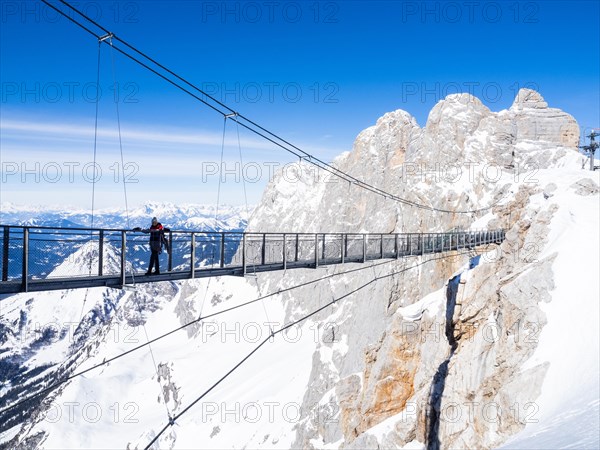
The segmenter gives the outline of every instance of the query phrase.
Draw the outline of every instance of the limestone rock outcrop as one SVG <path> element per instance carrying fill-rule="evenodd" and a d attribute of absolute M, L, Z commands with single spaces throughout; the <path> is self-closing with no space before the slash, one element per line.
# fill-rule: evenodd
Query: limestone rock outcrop
<path fill-rule="evenodd" d="M 352 151 L 335 159 L 335 167 L 384 190 L 417 203 L 447 210 L 479 210 L 470 214 L 449 214 L 411 207 L 369 193 L 338 179 L 320 179 L 305 163 L 292 165 L 299 181 L 289 182 L 280 174 L 274 178 L 249 223 L 249 231 L 395 232 L 439 231 L 474 225 L 503 227 L 508 230 L 506 242 L 483 257 L 478 267 L 469 270 L 470 254 L 457 254 L 452 258 L 427 262 L 396 262 L 379 272 L 389 273 L 404 267 L 400 274 L 379 283 L 335 311 L 336 318 L 342 318 L 337 334 L 345 337 L 348 348 L 337 354 L 335 344 L 315 348 L 311 378 L 304 400 L 303 416 L 296 428 L 295 448 L 315 448 L 316 443 L 344 448 L 400 448 L 414 441 L 435 448 L 492 448 L 523 428 L 524 406 L 536 399 L 547 368 L 544 364 L 521 370 L 538 342 L 531 337 L 543 327 L 546 319 L 539 305 L 550 300 L 549 293 L 553 288 L 552 255 L 540 259 L 557 206 L 551 202 L 558 187 L 529 182 L 539 170 L 564 166 L 581 158 L 577 151 L 579 128 L 572 116 L 548 105 L 539 93 L 522 88 L 510 109 L 495 113 L 469 94 L 453 94 L 434 106 L 423 129 L 402 109 L 387 114 L 358 135 Z M 330 293 L 318 289 L 311 298 L 289 299 L 288 310 L 308 309 Z M 462 273 L 450 317 L 447 311 L 448 280 Z M 589 182 L 583 180 L 573 187 L 583 194 L 592 191 Z M 324 414 L 325 404 L 336 419 L 325 423 L 316 419 Z M 323 352 L 334 352 L 333 364 L 323 364 Z M 372 275 L 358 273 L 348 288 Z M 530 204 L 534 195 L 545 199 L 545 205 Z M 423 303 L 423 308 L 414 314 L 414 306 Z M 320 404 L 316 413 L 310 405 Z M 318 317 L 327 321 L 327 312 Z"/>

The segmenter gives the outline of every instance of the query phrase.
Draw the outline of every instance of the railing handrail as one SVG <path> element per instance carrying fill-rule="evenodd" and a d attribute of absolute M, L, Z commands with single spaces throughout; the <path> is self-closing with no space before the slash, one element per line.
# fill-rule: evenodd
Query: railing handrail
<path fill-rule="evenodd" d="M 379 236 L 414 235 L 419 236 L 424 234 L 429 235 L 471 234 L 479 233 L 489 231 L 506 231 L 501 228 L 494 229 L 457 230 L 437 232 L 400 232 L 396 233 L 392 232 L 370 232 L 366 233 L 354 232 L 294 232 L 290 231 L 280 232 L 244 231 L 214 231 L 192 230 L 176 230 L 169 227 L 170 233 L 185 234 L 190 234 L 229 235 L 256 235 L 260 236 L 265 235 L 298 235 L 302 236 L 327 235 L 368 236 L 375 235 Z M 39 230 L 55 230 L 57 233 L 70 231 L 90 233 L 91 232 L 107 232 L 122 233 L 120 232 L 147 234 L 141 231 L 131 229 L 119 228 L 90 228 L 50 226 L 9 225 L 4 224 L 0 224 L 0 228 Z M 79 235 L 84 233 L 71 233 Z"/>

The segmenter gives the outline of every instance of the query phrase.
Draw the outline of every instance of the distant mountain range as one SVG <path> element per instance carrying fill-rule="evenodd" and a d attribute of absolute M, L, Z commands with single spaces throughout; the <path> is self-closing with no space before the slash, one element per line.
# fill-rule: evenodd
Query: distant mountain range
<path fill-rule="evenodd" d="M 111 208 L 100 209 L 94 212 L 94 228 L 118 228 L 149 227 L 152 217 L 156 216 L 163 225 L 172 229 L 181 230 L 222 231 L 239 231 L 245 229 L 248 219 L 248 215 L 252 213 L 252 207 L 247 211 L 245 206 L 235 206 L 223 205 L 219 207 L 218 216 L 215 219 L 216 207 L 207 205 L 187 204 L 178 205 L 167 203 L 149 202 L 129 210 L 129 224 L 127 218 L 127 214 L 123 209 Z M 7 225 L 45 226 L 67 228 L 87 228 L 91 226 L 92 218 L 91 211 L 82 209 L 67 210 L 52 206 L 22 206 L 3 202 L 0 206 L 0 224 Z"/>

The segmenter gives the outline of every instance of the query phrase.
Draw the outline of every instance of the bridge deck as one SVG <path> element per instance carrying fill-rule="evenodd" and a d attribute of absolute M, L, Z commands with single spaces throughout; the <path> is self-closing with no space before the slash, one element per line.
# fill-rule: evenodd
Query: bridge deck
<path fill-rule="evenodd" d="M 161 274 L 145 276 L 150 253 L 148 235 L 130 230 L 0 226 L 0 240 L 2 246 L 0 294 L 107 286 L 116 287 L 138 283 L 179 280 L 226 275 L 242 276 L 249 273 L 301 268 L 313 268 L 326 265 L 363 262 L 375 260 L 430 254 L 501 243 L 505 236 L 504 230 L 458 231 L 439 233 L 363 234 L 343 233 L 262 233 L 169 231 L 166 235 L 170 250 L 160 256 Z"/>

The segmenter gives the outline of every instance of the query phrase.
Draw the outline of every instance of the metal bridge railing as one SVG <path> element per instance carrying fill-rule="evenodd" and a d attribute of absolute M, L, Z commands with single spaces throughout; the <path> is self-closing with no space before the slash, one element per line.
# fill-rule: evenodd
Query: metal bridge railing
<path fill-rule="evenodd" d="M 171 251 L 160 254 L 161 274 L 177 275 L 178 279 L 217 274 L 244 274 L 255 271 L 277 270 L 295 267 L 317 267 L 322 265 L 383 259 L 442 252 L 503 242 L 505 235 L 504 230 L 457 231 L 441 233 L 364 234 L 354 233 L 261 233 L 182 231 L 175 230 L 165 233 Z M 151 281 L 144 276 L 150 259 L 149 235 L 129 230 L 4 226 L 0 225 L 1 256 L 0 261 L 0 293 L 28 291 L 31 284 L 64 280 L 95 280 L 95 285 L 101 285 L 102 280 L 106 280 L 106 285 L 118 283 L 125 284 L 134 280 Z"/>

